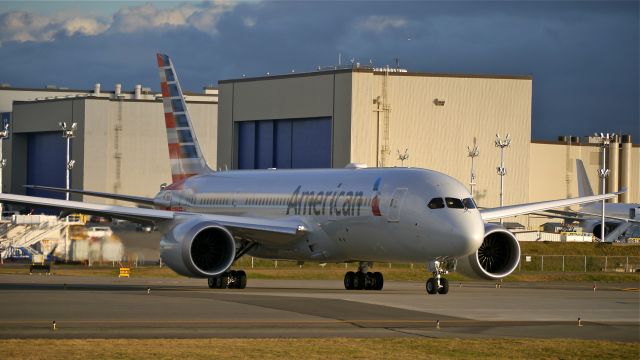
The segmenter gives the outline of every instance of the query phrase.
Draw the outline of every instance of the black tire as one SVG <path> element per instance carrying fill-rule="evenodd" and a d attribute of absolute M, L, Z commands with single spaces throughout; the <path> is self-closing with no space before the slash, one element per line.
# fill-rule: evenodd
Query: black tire
<path fill-rule="evenodd" d="M 426 283 L 426 291 L 430 294 L 436 294 L 438 291 L 438 287 L 437 280 L 434 278 L 429 278 Z"/>
<path fill-rule="evenodd" d="M 226 274 L 229 279 L 231 279 L 231 281 L 228 286 L 228 288 L 234 289 L 237 288 L 238 282 L 238 280 L 237 271 L 233 270 L 231 270 L 226 273 Z"/>
<path fill-rule="evenodd" d="M 216 278 L 214 277 L 212 277 L 207 279 L 209 289 L 210 288 L 216 288 Z"/>
<path fill-rule="evenodd" d="M 357 290 L 361 290 L 364 289 L 365 284 L 365 280 L 366 274 L 365 274 L 361 272 L 356 272 L 354 275 L 354 280 L 353 284 L 354 286 L 353 288 Z"/>
<path fill-rule="evenodd" d="M 441 287 L 438 289 L 438 293 L 443 295 L 448 293 L 449 289 L 449 283 L 447 279 L 443 278 L 440 279 L 440 283 Z"/>
<path fill-rule="evenodd" d="M 345 289 L 349 290 L 353 290 L 354 288 L 354 283 L 355 273 L 352 271 L 350 271 L 346 273 L 344 279 L 344 285 Z"/>
<path fill-rule="evenodd" d="M 221 289 L 226 289 L 228 286 L 228 275 L 226 274 L 221 274 L 215 278 L 216 280 L 216 288 Z"/>
<path fill-rule="evenodd" d="M 245 271 L 241 270 L 239 270 L 236 275 L 237 275 L 238 282 L 237 283 L 237 289 L 245 289 L 247 284 L 247 277 Z"/>
<path fill-rule="evenodd" d="M 383 276 L 380 272 L 376 272 L 374 273 L 375 285 L 374 290 L 382 290 L 384 284 L 384 280 Z"/>
<path fill-rule="evenodd" d="M 375 287 L 375 280 L 374 276 L 372 272 L 368 272 L 365 274 L 364 289 L 367 290 L 373 290 Z"/>

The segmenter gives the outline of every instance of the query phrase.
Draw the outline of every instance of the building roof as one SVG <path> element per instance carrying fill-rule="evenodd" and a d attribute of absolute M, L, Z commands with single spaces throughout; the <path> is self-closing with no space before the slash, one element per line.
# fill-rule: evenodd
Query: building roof
<path fill-rule="evenodd" d="M 245 77 L 233 79 L 221 80 L 217 83 L 222 84 L 241 82 L 256 81 L 279 79 L 317 76 L 322 75 L 349 73 L 371 73 L 375 75 L 381 75 L 385 73 L 384 69 L 367 67 L 352 67 L 336 67 L 327 69 L 325 68 L 311 72 L 291 73 L 287 74 L 271 75 L 255 77 Z M 389 76 L 429 77 L 467 78 L 496 79 L 533 80 L 532 75 L 508 75 L 486 74 L 466 74 L 444 73 L 412 72 L 400 69 L 389 68 Z"/>

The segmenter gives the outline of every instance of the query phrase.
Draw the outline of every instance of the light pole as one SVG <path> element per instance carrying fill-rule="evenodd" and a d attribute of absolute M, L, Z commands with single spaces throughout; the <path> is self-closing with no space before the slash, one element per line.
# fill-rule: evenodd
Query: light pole
<path fill-rule="evenodd" d="M 75 160 L 70 160 L 70 145 L 71 139 L 75 137 L 75 132 L 77 129 L 77 123 L 73 122 L 69 127 L 66 122 L 60 122 L 59 125 L 62 130 L 62 137 L 66 139 L 66 189 L 69 190 L 70 188 L 70 171 L 74 168 Z M 65 243 L 64 250 L 65 262 L 66 262 L 68 255 L 67 251 L 68 247 L 69 237 L 69 228 L 67 224 L 65 234 Z M 65 194 L 65 198 L 68 202 L 69 198 L 69 194 L 68 190 Z"/>
<path fill-rule="evenodd" d="M 77 123 L 73 123 L 69 127 L 66 122 L 60 122 L 59 125 L 62 130 L 62 137 L 66 139 L 66 189 L 69 190 L 70 188 L 70 170 L 74 168 L 75 160 L 70 160 L 70 149 L 71 139 L 75 137 L 75 132 L 77 129 Z M 67 191 L 65 195 L 65 199 L 69 201 L 69 192 Z"/>
<path fill-rule="evenodd" d="M 397 149 L 398 157 L 398 158 L 401 162 L 401 167 L 404 167 L 404 161 L 408 159 L 409 158 L 408 149 L 409 148 L 406 148 L 404 154 L 401 154 L 398 148 L 398 151 Z"/>
<path fill-rule="evenodd" d="M 602 168 L 598 169 L 598 175 L 601 179 L 601 184 L 602 188 L 601 192 L 603 195 L 606 191 L 606 178 L 608 177 L 610 170 L 606 168 L 606 151 L 609 146 L 613 136 L 608 133 L 606 134 L 601 133 L 599 134 L 596 133 L 595 135 L 600 137 L 601 142 L 600 146 L 602 149 Z M 605 240 L 605 200 L 602 200 L 602 208 L 601 229 L 601 233 L 600 238 L 603 243 Z"/>
<path fill-rule="evenodd" d="M 500 138 L 500 134 L 496 134 L 495 146 L 500 148 L 501 155 L 500 164 L 497 168 L 497 172 L 500 177 L 500 207 L 502 207 L 504 203 L 504 177 L 507 172 L 504 166 L 504 149 L 510 146 L 511 141 L 510 134 L 507 134 L 505 138 Z M 501 225 L 503 222 L 502 217 L 500 221 Z"/>
<path fill-rule="evenodd" d="M 479 156 L 479 152 L 478 148 L 476 144 L 476 137 L 474 137 L 473 142 L 473 146 L 472 148 L 468 146 L 467 147 L 468 151 L 468 155 L 471 159 L 471 168 L 470 191 L 472 198 L 474 195 L 474 188 L 476 177 L 474 162 L 475 157 Z"/>
<path fill-rule="evenodd" d="M 2 170 L 6 165 L 7 160 L 3 157 L 2 148 L 4 139 L 8 138 L 9 134 L 9 125 L 8 123 L 4 123 L 2 129 L 2 131 L 0 131 L 0 193 L 2 193 L 2 182 L 3 172 Z M 3 211 L 3 205 L 4 204 L 0 203 L 0 220 L 2 219 Z"/>

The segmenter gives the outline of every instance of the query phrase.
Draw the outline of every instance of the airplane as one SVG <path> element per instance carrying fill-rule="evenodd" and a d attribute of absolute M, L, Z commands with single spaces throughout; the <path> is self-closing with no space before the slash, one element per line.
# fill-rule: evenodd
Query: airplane
<path fill-rule="evenodd" d="M 615 241 L 621 235 L 625 233 L 630 234 L 636 234 L 640 237 L 640 203 L 605 203 L 605 239 L 600 241 L 610 242 Z M 599 202 L 590 204 L 581 205 L 578 211 L 547 210 L 548 215 L 543 216 L 557 217 L 569 220 L 577 221 L 585 233 L 591 233 L 598 238 L 601 238 L 602 218 L 602 206 Z M 579 196 L 590 196 L 594 195 L 592 188 L 590 183 L 582 160 L 576 159 L 576 172 Z"/>
<path fill-rule="evenodd" d="M 548 209 L 614 198 L 618 193 L 548 201 L 479 210 L 464 184 L 440 172 L 417 168 L 367 168 L 353 164 L 341 169 L 310 169 L 213 171 L 206 163 L 196 137 L 172 61 L 167 55 L 157 54 L 173 184 L 165 187 L 153 198 L 79 190 L 39 187 L 43 189 L 63 191 L 132 202 L 145 207 L 116 206 L 10 194 L 0 194 L 0 202 L 60 209 L 65 213 L 76 212 L 122 219 L 156 226 L 163 233 L 160 244 L 162 261 L 177 273 L 190 277 L 207 278 L 209 288 L 246 288 L 247 274 L 242 270 L 231 270 L 233 263 L 245 254 L 261 258 L 319 262 L 358 262 L 358 272 L 348 271 L 344 277 L 345 290 L 382 290 L 384 283 L 383 274 L 369 271 L 374 262 L 425 263 L 432 274 L 424 286 L 429 294 L 447 294 L 450 285 L 443 275 L 454 269 L 474 278 L 501 279 L 515 270 L 520 260 L 520 247 L 514 235 L 502 227 L 487 221 Z"/>

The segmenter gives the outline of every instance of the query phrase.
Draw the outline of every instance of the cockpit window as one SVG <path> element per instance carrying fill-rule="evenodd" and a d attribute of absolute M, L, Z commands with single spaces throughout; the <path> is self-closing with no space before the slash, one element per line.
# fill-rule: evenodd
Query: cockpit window
<path fill-rule="evenodd" d="M 464 206 L 468 209 L 475 209 L 476 207 L 476 205 L 473 199 L 471 198 L 466 198 L 462 200 Z"/>
<path fill-rule="evenodd" d="M 442 198 L 434 198 L 432 199 L 431 199 L 427 206 L 431 209 L 436 209 L 443 208 L 445 207 L 444 202 Z"/>
<path fill-rule="evenodd" d="M 456 198 L 452 198 L 446 197 L 445 200 L 446 204 L 448 208 L 461 208 L 459 209 L 465 208 L 462 201 L 461 200 Z"/>

